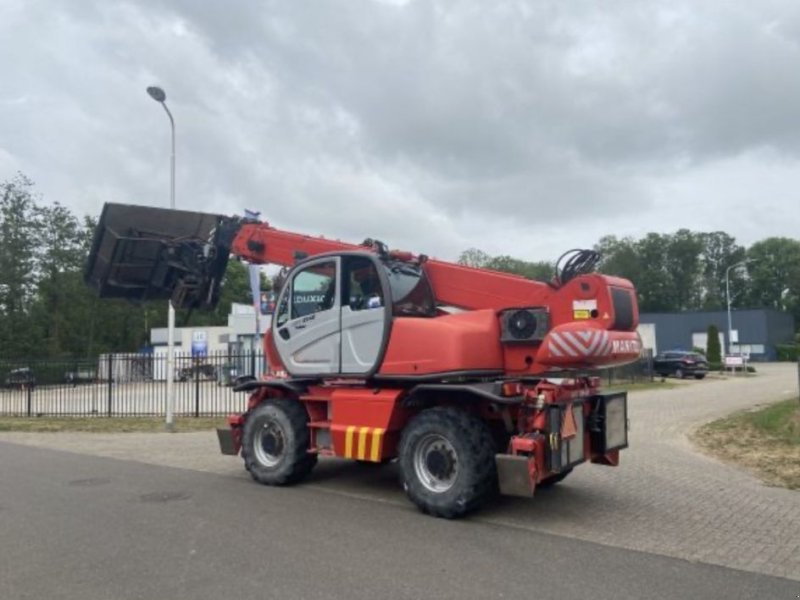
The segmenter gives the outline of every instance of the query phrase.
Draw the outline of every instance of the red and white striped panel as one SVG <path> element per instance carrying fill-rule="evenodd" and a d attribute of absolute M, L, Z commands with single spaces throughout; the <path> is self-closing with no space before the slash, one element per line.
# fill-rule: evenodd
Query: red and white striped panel
<path fill-rule="evenodd" d="M 612 352 L 612 342 L 607 330 L 587 330 L 583 331 L 551 332 L 549 336 L 548 349 L 551 355 L 557 357 L 568 357 L 577 358 L 593 356 L 610 356 Z"/>

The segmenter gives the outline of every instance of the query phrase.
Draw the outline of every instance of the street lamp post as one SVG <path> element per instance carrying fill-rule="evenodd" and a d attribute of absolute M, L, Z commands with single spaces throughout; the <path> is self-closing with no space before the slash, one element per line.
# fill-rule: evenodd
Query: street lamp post
<path fill-rule="evenodd" d="M 731 300 L 730 293 L 729 274 L 732 269 L 746 265 L 750 261 L 743 261 L 729 266 L 726 270 L 726 276 L 725 274 L 726 284 L 727 317 L 728 324 L 727 331 L 727 354 L 729 355 L 733 354 L 731 349 L 732 343 L 731 337 L 732 327 Z"/>
<path fill-rule="evenodd" d="M 174 431 L 175 427 L 174 419 L 175 399 L 174 379 L 175 361 L 174 341 L 175 335 L 175 311 L 171 299 L 168 304 L 168 339 L 167 362 L 167 392 L 166 427 L 167 431 Z M 155 86 L 147 87 L 147 93 L 163 107 L 170 121 L 171 133 L 170 187 L 170 208 L 175 210 L 175 125 L 173 117 L 166 104 L 166 94 L 162 88 Z"/>

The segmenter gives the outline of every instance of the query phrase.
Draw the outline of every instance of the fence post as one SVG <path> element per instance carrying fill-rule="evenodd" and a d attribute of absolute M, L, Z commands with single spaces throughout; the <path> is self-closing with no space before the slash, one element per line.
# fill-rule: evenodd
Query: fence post
<path fill-rule="evenodd" d="M 34 384 L 32 380 L 33 379 L 32 375 L 26 375 L 24 376 L 30 380 L 25 385 L 24 383 L 24 388 L 27 393 L 27 416 L 30 417 L 32 416 L 32 389 Z M 33 372 L 32 366 L 30 363 L 28 366 L 28 374 L 32 374 Z"/>
<path fill-rule="evenodd" d="M 107 362 L 108 371 L 107 388 L 107 416 L 111 418 L 112 414 L 113 378 L 113 354 L 109 352 Z"/>
<path fill-rule="evenodd" d="M 195 418 L 199 417 L 200 407 L 200 373 L 199 362 L 194 369 L 195 381 L 195 409 L 194 414 Z"/>

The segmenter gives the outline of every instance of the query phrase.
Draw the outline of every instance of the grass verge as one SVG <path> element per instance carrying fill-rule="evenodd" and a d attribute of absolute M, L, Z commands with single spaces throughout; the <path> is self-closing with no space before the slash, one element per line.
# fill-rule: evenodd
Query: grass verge
<path fill-rule="evenodd" d="M 84 432 L 107 433 L 146 432 L 166 432 L 164 417 L 124 417 L 120 418 L 96 417 L 65 417 L 55 418 L 47 417 L 35 418 L 13 417 L 0 417 L 0 432 Z M 210 430 L 216 427 L 225 425 L 225 417 L 214 418 L 206 417 L 182 417 L 175 420 L 176 432 L 185 432 Z"/>
<path fill-rule="evenodd" d="M 778 403 L 757 410 L 737 413 L 729 417 L 707 424 L 693 433 L 692 441 L 720 459 L 741 465 L 753 470 L 769 484 L 800 490 L 800 404 L 796 399 Z"/>

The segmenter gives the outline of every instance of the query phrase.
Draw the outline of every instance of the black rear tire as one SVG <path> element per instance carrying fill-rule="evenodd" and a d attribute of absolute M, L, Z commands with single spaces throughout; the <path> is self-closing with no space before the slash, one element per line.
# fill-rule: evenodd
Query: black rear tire
<path fill-rule="evenodd" d="M 246 468 L 254 479 L 260 483 L 268 485 L 285 485 L 298 482 L 310 473 L 317 461 L 317 455 L 308 453 L 309 442 L 308 417 L 306 409 L 299 401 L 287 399 L 271 399 L 263 402 L 248 414 L 243 427 L 242 444 L 242 455 Z"/>
<path fill-rule="evenodd" d="M 448 407 L 435 407 L 422 412 L 414 418 L 404 430 L 400 443 L 398 455 L 403 486 L 410 500 L 423 512 L 437 517 L 456 518 L 480 507 L 493 494 L 497 487 L 494 441 L 486 424 L 478 418 L 463 411 Z"/>
<path fill-rule="evenodd" d="M 694 378 L 698 380 L 701 380 L 705 378 L 705 374 L 696 374 L 695 376 L 694 374 Z"/>

